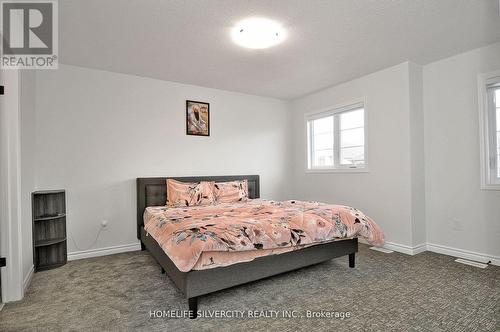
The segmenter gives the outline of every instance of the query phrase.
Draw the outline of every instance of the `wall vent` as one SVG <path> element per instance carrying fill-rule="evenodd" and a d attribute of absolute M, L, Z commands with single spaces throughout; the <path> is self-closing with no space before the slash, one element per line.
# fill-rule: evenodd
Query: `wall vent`
<path fill-rule="evenodd" d="M 456 262 L 472 266 L 485 269 L 484 268 L 488 267 L 488 264 L 464 259 L 459 258 L 454 261 Z"/>

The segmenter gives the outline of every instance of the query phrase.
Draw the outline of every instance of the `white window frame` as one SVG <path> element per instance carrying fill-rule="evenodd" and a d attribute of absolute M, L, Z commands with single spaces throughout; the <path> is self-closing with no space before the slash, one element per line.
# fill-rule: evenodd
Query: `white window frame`
<path fill-rule="evenodd" d="M 492 72 L 478 75 L 479 112 L 480 136 L 480 151 L 481 157 L 480 161 L 481 167 L 481 189 L 488 190 L 500 190 L 500 180 L 495 178 L 492 172 L 496 166 L 496 143 L 496 132 L 494 132 L 495 125 L 495 110 L 489 101 L 488 88 L 494 85 L 500 85 L 500 71 Z"/>
<path fill-rule="evenodd" d="M 368 167 L 368 119 L 367 102 L 365 98 L 361 98 L 345 103 L 329 107 L 309 113 L 304 114 L 305 138 L 305 173 L 366 173 L 370 171 Z M 311 168 L 309 167 L 311 159 L 310 143 L 310 138 L 308 134 L 308 121 L 330 116 L 334 116 L 337 114 L 361 108 L 364 109 L 364 166 L 353 167 L 348 165 L 339 165 L 335 166 L 338 162 L 338 158 L 337 154 L 340 149 L 338 145 L 340 141 L 338 123 L 337 121 L 334 122 L 334 166 L 331 166 L 319 168 Z"/>

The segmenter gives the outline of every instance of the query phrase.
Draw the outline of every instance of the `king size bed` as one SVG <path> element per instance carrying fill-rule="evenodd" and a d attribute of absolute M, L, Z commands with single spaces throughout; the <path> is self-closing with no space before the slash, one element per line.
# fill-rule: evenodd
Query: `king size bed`
<path fill-rule="evenodd" d="M 313 202 L 288 201 L 284 202 L 260 200 L 259 175 L 240 176 L 165 177 L 137 178 L 137 237 L 141 242 L 141 250 L 148 250 L 158 263 L 188 300 L 191 318 L 197 318 L 197 298 L 203 295 L 347 255 L 350 268 L 355 267 L 355 254 L 358 250 L 358 236 L 364 236 L 370 243 L 383 244 L 383 234 L 375 223 L 358 210 L 344 206 L 336 206 Z M 223 201 L 205 206 L 192 206 L 183 198 L 180 205 L 167 205 L 173 193 L 167 190 L 167 180 L 175 183 L 208 184 L 217 189 L 223 184 L 236 183 L 245 184 L 244 195 L 234 200 Z M 190 189 L 198 203 L 207 197 L 203 191 L 193 191 L 194 185 Z"/>

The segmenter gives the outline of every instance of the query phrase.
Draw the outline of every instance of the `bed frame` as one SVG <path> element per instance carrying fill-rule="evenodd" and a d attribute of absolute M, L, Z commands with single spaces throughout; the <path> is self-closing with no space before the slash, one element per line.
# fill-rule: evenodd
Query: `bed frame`
<path fill-rule="evenodd" d="M 153 178 L 137 178 L 137 236 L 141 243 L 141 249 L 149 251 L 161 267 L 161 272 L 166 273 L 188 300 L 190 314 L 190 318 L 197 318 L 197 300 L 199 296 L 214 292 L 308 266 L 327 261 L 331 259 L 347 255 L 349 256 L 349 267 L 353 268 L 355 264 L 355 254 L 358 250 L 358 242 L 357 238 L 320 244 L 277 255 L 273 255 L 256 258 L 252 261 L 239 263 L 224 267 L 220 267 L 204 270 L 192 270 L 188 272 L 180 272 L 175 265 L 155 240 L 150 236 L 146 236 L 143 218 L 145 208 L 149 206 L 160 206 L 165 205 L 167 195 L 166 190 L 166 177 L 157 177 Z M 212 176 L 190 177 L 168 177 L 176 180 L 186 182 L 214 181 L 221 182 L 246 179 L 248 182 L 249 198 L 260 198 L 259 175 L 247 175 L 245 176 Z"/>

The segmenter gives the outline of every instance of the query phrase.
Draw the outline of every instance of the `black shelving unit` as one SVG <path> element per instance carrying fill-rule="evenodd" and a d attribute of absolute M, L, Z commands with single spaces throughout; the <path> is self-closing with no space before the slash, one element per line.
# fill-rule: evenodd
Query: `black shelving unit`
<path fill-rule="evenodd" d="M 65 190 L 49 190 L 45 191 L 37 191 L 32 193 L 33 238 L 33 250 L 35 271 L 40 271 L 55 268 L 63 265 L 67 263 L 67 248 L 66 225 L 66 211 Z"/>

